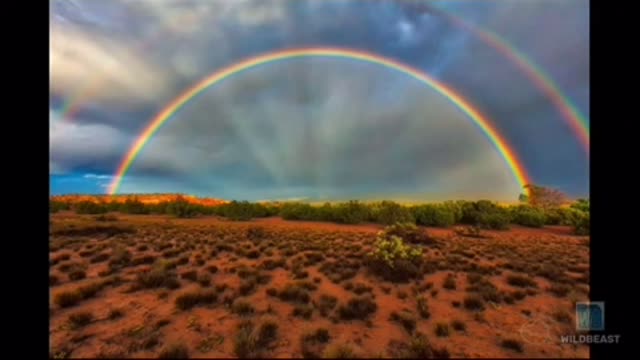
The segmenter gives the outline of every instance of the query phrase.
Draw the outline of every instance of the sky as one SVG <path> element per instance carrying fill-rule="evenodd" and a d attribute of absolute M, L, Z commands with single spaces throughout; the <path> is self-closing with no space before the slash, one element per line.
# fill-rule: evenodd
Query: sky
<path fill-rule="evenodd" d="M 58 0 L 50 2 L 50 189 L 52 194 L 105 193 L 126 153 L 155 115 L 186 89 L 216 71 L 250 57 L 279 50 L 304 47 L 338 47 L 370 52 L 416 68 L 450 87 L 481 111 L 511 147 L 534 183 L 556 188 L 573 197 L 589 196 L 589 157 L 578 137 L 551 99 L 505 55 L 438 13 L 442 10 L 469 24 L 497 34 L 545 71 L 568 101 L 589 119 L 589 2 L 585 0 L 453 0 L 447 1 L 323 0 Z M 472 199 L 516 200 L 521 189 L 504 157 L 473 121 L 438 91 L 395 69 L 352 59 L 316 56 L 272 62 L 240 72 L 205 90 L 169 119 L 147 143 L 121 180 L 120 193 L 181 193 L 236 200 L 307 200 L 382 199 L 425 200 Z"/>

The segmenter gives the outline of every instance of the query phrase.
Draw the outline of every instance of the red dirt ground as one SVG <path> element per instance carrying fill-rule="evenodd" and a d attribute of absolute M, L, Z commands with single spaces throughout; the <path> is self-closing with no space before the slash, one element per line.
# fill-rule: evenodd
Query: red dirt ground
<path fill-rule="evenodd" d="M 308 222 L 293 222 L 275 218 L 236 222 L 213 218 L 179 219 L 162 216 L 129 216 L 117 214 L 117 221 L 98 221 L 90 216 L 60 213 L 52 215 L 50 243 L 50 274 L 58 279 L 50 288 L 50 325 L 51 355 L 58 357 L 158 357 L 165 348 L 173 344 L 185 344 L 190 358 L 235 357 L 239 323 L 247 319 L 257 324 L 272 318 L 279 327 L 275 341 L 256 350 L 256 356 L 281 358 L 302 357 L 301 335 L 321 328 L 327 329 L 330 336 L 328 344 L 319 346 L 319 356 L 330 356 L 336 345 L 347 344 L 357 357 L 402 357 L 393 350 L 400 343 L 408 344 L 413 335 L 390 318 L 391 313 L 406 310 L 415 320 L 415 331 L 425 335 L 434 349 L 446 348 L 451 357 L 589 357 L 588 346 L 560 344 L 559 335 L 575 334 L 574 302 L 588 299 L 588 237 L 570 236 L 567 227 L 549 227 L 541 229 L 515 228 L 508 231 L 486 231 L 481 239 L 458 236 L 452 229 L 424 229 L 437 243 L 425 247 L 425 262 L 434 265 L 418 279 L 404 284 L 385 281 L 370 273 L 363 259 L 375 241 L 376 233 L 384 227 L 377 225 L 344 225 Z M 266 294 L 269 288 L 280 290 L 287 284 L 301 281 L 313 282 L 317 288 L 309 291 L 312 313 L 310 319 L 293 316 L 294 303 Z M 471 293 L 467 276 L 472 272 L 493 285 L 503 300 L 497 302 L 485 301 L 484 311 L 472 311 L 453 304 Z M 349 283 L 367 285 L 377 308 L 367 319 L 347 320 L 340 318 L 336 309 L 356 295 Z M 174 263 L 180 288 L 175 288 L 132 289 L 138 274 L 159 266 L 162 260 Z M 214 288 L 218 295 L 216 301 L 181 311 L 175 304 L 180 294 Z M 111 283 L 73 305 L 63 308 L 56 300 L 59 295 L 109 278 Z M 244 294 L 239 288 L 253 275 L 243 279 L 239 276 L 242 263 L 250 270 L 270 278 Z M 191 270 L 203 275 L 211 264 L 217 266 L 217 272 L 210 274 L 212 283 L 203 285 L 180 276 Z M 336 307 L 324 316 L 314 304 L 322 293 L 337 298 Z M 353 277 L 335 283 L 328 275 L 337 274 L 339 264 L 355 263 Z M 242 299 L 254 306 L 253 314 L 241 316 L 232 312 L 230 305 L 236 299 Z M 521 287 L 508 284 L 507 277 L 515 273 L 533 280 L 535 286 Z M 74 327 L 68 317 L 79 312 L 91 312 L 92 318 L 86 325 Z M 115 265 L 112 273 L 104 273 L 125 248 L 130 254 L 130 260 L 120 269 Z M 430 315 L 428 319 L 419 317 L 416 305 L 418 295 L 426 298 Z M 265 259 L 282 260 L 287 268 L 260 268 Z M 437 323 L 449 323 L 449 336 L 439 337 L 434 331 Z M 522 346 L 522 352 L 501 346 L 504 339 L 513 339 Z M 443 282 L 449 273 L 455 279 L 456 289 L 443 288 Z M 75 269 L 85 270 L 86 278 L 73 280 L 68 277 Z M 450 325 L 454 319 L 466 324 L 466 331 L 456 331 Z M 308 275 L 301 279 L 294 279 L 296 262 Z M 122 311 L 122 317 L 110 319 L 109 314 L 114 308 Z M 148 254 L 150 261 L 136 265 L 131 259 L 140 259 Z M 321 254 L 324 259 L 313 262 L 308 254 Z M 552 285 L 566 289 L 556 294 L 548 290 Z M 519 291 L 524 298 L 513 300 L 514 293 Z M 258 251 L 256 260 L 249 255 L 252 249 Z M 229 245 L 231 250 L 214 250 Z M 167 321 L 165 325 L 157 326 L 159 320 Z M 103 252 L 104 260 L 94 258 Z M 226 283 L 226 290 L 217 288 Z"/>

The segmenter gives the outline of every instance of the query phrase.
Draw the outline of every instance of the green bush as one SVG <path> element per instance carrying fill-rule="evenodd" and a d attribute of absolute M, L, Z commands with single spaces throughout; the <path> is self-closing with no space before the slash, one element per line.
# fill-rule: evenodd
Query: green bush
<path fill-rule="evenodd" d="M 396 236 L 407 242 L 414 244 L 423 244 L 428 243 L 432 240 L 427 236 L 426 232 L 421 229 L 413 223 L 396 223 L 386 227 L 381 235 L 385 238 L 389 238 L 392 236 Z"/>
<path fill-rule="evenodd" d="M 245 221 L 257 218 L 265 217 L 274 215 L 274 210 L 258 203 L 252 203 L 245 201 L 232 201 L 232 202 L 215 207 L 211 211 L 217 215 L 222 216 L 235 221 Z"/>
<path fill-rule="evenodd" d="M 584 212 L 590 212 L 590 200 L 588 199 L 578 199 L 575 203 L 571 204 L 570 208 L 575 209 Z"/>
<path fill-rule="evenodd" d="M 485 229 L 499 229 L 497 230 L 507 229 L 510 219 L 507 209 L 487 200 L 482 200 L 474 202 L 461 202 L 462 215 L 459 221 L 464 224 L 478 226 Z"/>
<path fill-rule="evenodd" d="M 50 200 L 50 203 L 49 207 L 50 213 L 55 213 L 59 211 L 66 210 L 70 210 L 70 204 L 67 202 L 52 200 Z"/>
<path fill-rule="evenodd" d="M 196 212 L 194 206 L 186 200 L 180 197 L 175 200 L 166 204 L 166 213 L 180 218 L 190 218 L 195 216 Z"/>
<path fill-rule="evenodd" d="M 417 224 L 426 226 L 441 227 L 448 227 L 454 225 L 456 220 L 456 215 L 452 207 L 441 204 L 428 204 L 426 205 L 421 205 L 413 207 L 411 209 Z"/>
<path fill-rule="evenodd" d="M 124 213 L 133 214 L 148 214 L 149 210 L 146 205 L 136 198 L 127 198 L 123 203 L 119 204 L 119 211 Z"/>
<path fill-rule="evenodd" d="M 298 203 L 285 203 L 280 209 L 280 215 L 283 219 L 290 220 L 315 220 L 315 210 L 312 206 L 308 204 Z"/>
<path fill-rule="evenodd" d="M 368 264 L 372 272 L 382 277 L 386 280 L 401 282 L 405 282 L 412 278 L 418 276 L 420 266 L 422 262 L 422 249 L 410 245 L 406 245 L 402 239 L 395 235 L 388 235 L 384 232 L 378 233 L 378 238 L 373 251 L 368 254 Z"/>
<path fill-rule="evenodd" d="M 369 209 L 366 205 L 361 203 L 358 201 L 353 200 L 346 203 L 340 203 L 333 207 L 333 221 L 335 222 L 347 224 L 356 224 L 364 222 L 369 219 Z"/>
<path fill-rule="evenodd" d="M 75 205 L 75 209 L 76 213 L 81 214 L 102 214 L 106 213 L 108 209 L 105 204 L 103 204 L 88 200 L 79 202 Z"/>
<path fill-rule="evenodd" d="M 574 230 L 575 234 L 580 235 L 590 235 L 590 214 L 585 212 L 581 212 L 579 216 L 575 217 L 573 220 L 572 226 L 574 226 Z"/>
<path fill-rule="evenodd" d="M 516 207 L 511 208 L 511 223 L 529 227 L 540 227 L 544 226 L 547 221 L 547 216 L 542 210 L 525 205 L 521 205 Z"/>
<path fill-rule="evenodd" d="M 370 206 L 370 220 L 376 223 L 387 225 L 406 222 L 410 223 L 414 223 L 415 221 L 414 217 L 410 210 L 410 209 L 392 201 L 383 201 L 381 202 Z"/>

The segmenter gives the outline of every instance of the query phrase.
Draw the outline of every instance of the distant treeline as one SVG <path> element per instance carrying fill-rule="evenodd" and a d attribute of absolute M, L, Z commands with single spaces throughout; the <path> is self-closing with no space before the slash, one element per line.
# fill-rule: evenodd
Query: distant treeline
<path fill-rule="evenodd" d="M 505 206 L 486 200 L 474 201 L 448 201 L 443 203 L 405 206 L 392 201 L 384 201 L 370 204 L 355 201 L 333 204 L 329 203 L 319 206 L 301 203 L 266 204 L 234 201 L 216 206 L 208 206 L 192 203 L 182 198 L 153 204 L 145 204 L 135 198 L 120 202 L 108 202 L 82 201 L 74 203 L 56 200 L 50 200 L 50 213 L 62 210 L 72 210 L 79 214 L 103 214 L 109 212 L 117 212 L 131 214 L 166 214 L 184 218 L 202 215 L 215 215 L 234 220 L 249 220 L 255 218 L 278 216 L 288 220 L 322 221 L 348 224 L 369 223 L 388 224 L 407 222 L 425 226 L 446 227 L 459 224 L 476 226 L 486 229 L 506 229 L 512 224 L 534 227 L 541 227 L 545 225 L 565 225 L 574 226 L 578 234 L 588 234 L 590 225 L 589 200 L 579 200 L 568 207 L 543 207 L 526 204 Z"/>

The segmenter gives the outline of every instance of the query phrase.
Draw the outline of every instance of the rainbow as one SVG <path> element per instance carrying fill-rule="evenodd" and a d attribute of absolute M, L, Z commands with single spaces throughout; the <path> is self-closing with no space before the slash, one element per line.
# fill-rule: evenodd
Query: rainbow
<path fill-rule="evenodd" d="M 432 12 L 444 18 L 449 21 L 454 25 L 474 35 L 484 43 L 491 47 L 518 67 L 526 76 L 541 92 L 547 96 L 563 117 L 584 148 L 585 152 L 589 155 L 590 145 L 590 139 L 589 124 L 587 119 L 577 108 L 568 97 L 564 96 L 556 83 L 532 60 L 504 39 L 497 34 L 487 29 L 472 25 L 461 18 L 445 11 L 431 6 L 423 5 Z"/>
<path fill-rule="evenodd" d="M 523 165 L 507 142 L 493 126 L 488 118 L 483 115 L 468 101 L 458 94 L 451 88 L 419 70 L 391 59 L 363 51 L 343 48 L 315 47 L 317 48 L 299 48 L 283 50 L 264 54 L 249 58 L 233 64 L 212 73 L 184 91 L 161 110 L 148 124 L 136 139 L 123 158 L 108 189 L 108 194 L 112 195 L 116 194 L 125 175 L 143 148 L 160 128 L 164 124 L 186 104 L 208 88 L 238 73 L 260 65 L 287 59 L 318 56 L 323 57 L 346 58 L 381 65 L 408 75 L 430 87 L 448 99 L 474 122 L 493 144 L 504 159 L 518 183 L 522 187 L 527 184 L 531 183 Z"/>

